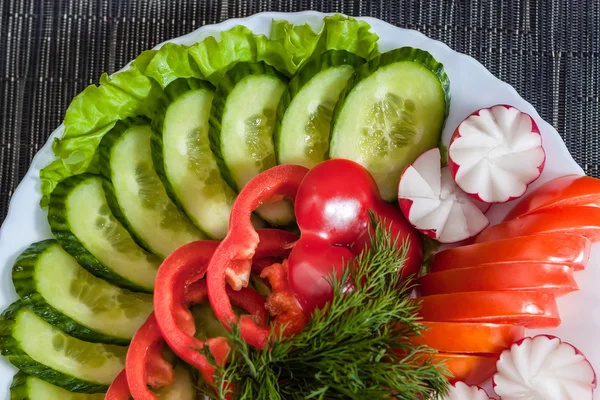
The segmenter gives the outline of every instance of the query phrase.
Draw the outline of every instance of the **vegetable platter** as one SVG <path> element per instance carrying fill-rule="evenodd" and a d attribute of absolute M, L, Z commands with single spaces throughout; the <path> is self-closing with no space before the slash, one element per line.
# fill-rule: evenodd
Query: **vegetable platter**
<path fill-rule="evenodd" d="M 600 327 L 599 259 L 600 221 L 600 180 L 584 176 L 555 130 L 507 84 L 498 80 L 476 61 L 414 31 L 401 29 L 376 19 L 310 13 L 265 13 L 204 27 L 145 52 L 120 71 L 87 88 L 72 101 L 61 125 L 34 159 L 31 168 L 15 192 L 0 234 L 0 301 L 4 310 L 0 322 L 0 390 L 10 399 L 195 399 L 201 396 L 223 399 L 492 399 L 593 400 L 600 355 L 596 340 Z"/>

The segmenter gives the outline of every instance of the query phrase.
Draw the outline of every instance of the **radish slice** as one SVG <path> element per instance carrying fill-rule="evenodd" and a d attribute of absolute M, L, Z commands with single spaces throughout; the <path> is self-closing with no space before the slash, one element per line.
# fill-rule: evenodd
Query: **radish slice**
<path fill-rule="evenodd" d="M 485 390 L 477 386 L 471 386 L 459 381 L 454 383 L 450 387 L 449 393 L 442 400 L 492 400 L 488 395 Z"/>
<path fill-rule="evenodd" d="M 593 391 L 596 386 L 596 376 L 593 368 L 588 360 L 576 348 L 554 336 L 546 335 L 527 337 L 513 344 L 510 349 L 503 352 L 497 364 L 497 372 L 493 378 L 495 392 L 504 400 L 593 400 Z"/>
<path fill-rule="evenodd" d="M 457 187 L 452 177 L 448 167 L 442 168 L 439 148 L 434 148 L 424 153 L 416 159 L 414 163 L 406 168 L 400 180 L 399 189 L 399 204 L 402 211 L 405 216 L 413 226 L 424 234 L 444 243 L 452 243 L 461 241 L 476 235 L 489 225 L 489 221 L 482 212 L 481 205 L 477 204 Z"/>
<path fill-rule="evenodd" d="M 448 151 L 448 163 L 453 176 L 460 188 L 478 200 L 488 203 L 501 203 L 520 197 L 525 193 L 527 186 L 539 177 L 544 167 L 545 157 L 540 131 L 532 118 L 514 107 L 506 105 L 497 105 L 490 108 L 481 109 L 472 114 L 461 123 L 453 134 Z"/>

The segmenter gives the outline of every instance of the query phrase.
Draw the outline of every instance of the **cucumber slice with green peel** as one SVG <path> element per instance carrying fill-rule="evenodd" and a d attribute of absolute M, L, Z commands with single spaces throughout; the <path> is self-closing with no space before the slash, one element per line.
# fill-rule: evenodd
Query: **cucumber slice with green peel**
<path fill-rule="evenodd" d="M 184 367 L 180 362 L 174 369 L 175 381 L 170 385 L 158 389 L 154 391 L 157 397 L 162 400 L 197 400 L 196 387 L 193 377 L 189 370 Z"/>
<path fill-rule="evenodd" d="M 193 241 L 207 238 L 170 199 L 160 179 L 155 171 L 152 158 L 150 141 L 152 134 L 150 122 L 144 119 L 132 119 L 124 122 L 119 120 L 110 132 L 104 136 L 99 148 L 100 172 L 111 181 L 120 212 L 125 217 L 121 222 L 126 226 L 140 245 L 163 259 L 180 246 Z"/>
<path fill-rule="evenodd" d="M 203 81 L 191 79 L 178 79 L 167 86 L 162 97 L 158 102 L 157 111 L 152 121 L 154 132 L 152 139 L 152 155 L 156 171 L 163 182 L 170 197 L 189 217 L 195 225 L 212 238 L 221 239 L 227 234 L 230 211 L 236 196 L 234 192 L 223 179 L 215 158 L 211 150 L 208 135 L 208 123 L 214 91 L 211 85 Z"/>
<path fill-rule="evenodd" d="M 15 289 L 25 305 L 46 321 L 71 336 L 87 341 L 126 345 L 153 310 L 153 300 L 150 294 L 131 292 L 113 285 L 93 275 L 79 265 L 69 254 L 65 252 L 55 240 L 47 240 L 33 244 L 19 256 L 13 268 L 12 276 Z"/>
<path fill-rule="evenodd" d="M 124 367 L 127 347 L 95 343 L 85 342 L 68 335 L 46 322 L 18 301 L 12 304 L 2 315 L 0 319 L 0 347 L 3 356 L 7 358 L 9 362 L 27 374 L 38 378 L 72 392 L 87 393 L 98 393 L 105 392 L 114 379 Z"/>
<path fill-rule="evenodd" d="M 349 79 L 356 69 L 363 65 L 365 60 L 358 56 L 343 50 L 330 50 L 305 65 L 290 82 L 281 99 L 278 110 L 278 125 L 275 136 L 276 153 L 279 164 L 296 164 L 311 168 L 327 158 L 330 140 L 331 122 L 335 106 Z"/>
<path fill-rule="evenodd" d="M 106 395 L 103 393 L 90 394 L 70 392 L 64 389 L 19 371 L 14 377 L 10 389 L 10 400 L 103 400 Z"/>
<path fill-rule="evenodd" d="M 389 201 L 396 199 L 399 179 L 403 169 L 425 151 L 438 145 L 450 104 L 450 83 L 441 63 L 437 62 L 427 51 L 407 47 L 387 52 L 363 65 L 350 79 L 346 88 L 342 94 L 335 109 L 330 151 L 330 158 L 346 158 L 364 165 L 374 177 L 383 198 Z"/>
<path fill-rule="evenodd" d="M 261 172 L 276 165 L 273 138 L 276 122 L 277 107 L 288 80 L 272 67 L 262 62 L 256 63 L 240 63 L 228 71 L 217 87 L 212 106 L 210 120 L 210 133 L 211 147 L 216 157 L 223 176 L 231 187 L 239 191 L 253 178 Z M 288 225 L 294 220 L 293 208 L 289 202 L 283 201 L 262 206 L 256 211 L 262 218 L 275 225 Z"/>
<path fill-rule="evenodd" d="M 61 246 L 85 268 L 93 274 L 118 286 L 137 291 L 152 292 L 154 285 L 154 280 L 161 261 L 158 257 L 147 252 L 140 247 L 112 213 L 108 204 L 109 200 L 115 202 L 110 183 L 102 177 L 86 173 L 70 177 L 60 182 L 51 194 L 48 207 L 48 220 L 52 231 Z"/>

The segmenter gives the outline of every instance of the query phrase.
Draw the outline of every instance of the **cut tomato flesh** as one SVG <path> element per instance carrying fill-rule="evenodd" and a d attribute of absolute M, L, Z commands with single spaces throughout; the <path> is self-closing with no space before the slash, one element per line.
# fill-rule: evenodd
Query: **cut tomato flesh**
<path fill-rule="evenodd" d="M 412 343 L 426 345 L 435 349 L 441 352 L 454 353 L 487 353 L 498 354 L 510 347 L 510 345 L 524 336 L 524 328 L 518 325 L 506 324 L 481 323 L 459 322 L 428 322 L 421 322 L 427 330 L 422 331 L 420 336 L 417 336 L 412 339 Z"/>
<path fill-rule="evenodd" d="M 581 236 L 559 233 L 553 234 L 543 234 L 512 238 L 491 242 L 484 242 L 445 250 L 436 254 L 432 262 L 431 271 L 436 272 L 458 268 L 473 267 L 488 264 L 494 264 L 518 262 L 530 262 L 560 264 L 572 266 L 576 270 L 583 269 L 588 261 L 592 243 L 586 238 Z"/>
<path fill-rule="evenodd" d="M 455 269 L 428 274 L 420 278 L 420 293 L 424 296 L 436 294 L 481 291 L 521 290 L 539 290 L 551 293 L 558 297 L 579 289 L 573 275 L 573 270 L 570 266 L 556 264 L 520 263 L 509 263 L 505 264 L 493 264 L 476 267 Z"/>
<path fill-rule="evenodd" d="M 508 221 L 487 228 L 476 237 L 476 243 L 495 241 L 523 236 L 546 233 L 566 233 L 580 235 L 585 237 L 594 242 L 600 241 L 600 208 L 590 207 L 569 207 L 565 208 L 542 210 L 527 215 L 520 218 Z"/>
<path fill-rule="evenodd" d="M 496 291 L 494 292 L 470 292 L 434 295 L 419 298 L 421 304 L 420 315 L 424 320 L 438 322 L 484 322 L 518 324 L 530 328 L 547 328 L 556 327 L 561 323 L 554 295 L 548 293 L 529 291 Z"/>
<path fill-rule="evenodd" d="M 567 175 L 552 180 L 545 183 L 532 192 L 526 195 L 507 215 L 504 220 L 507 221 L 530 213 L 542 209 L 560 207 L 579 206 L 600 207 L 600 180 L 589 176 L 573 175 Z"/>
<path fill-rule="evenodd" d="M 433 358 L 439 361 L 444 360 L 444 363 L 452 374 L 448 379 L 462 381 L 470 385 L 478 385 L 490 378 L 494 374 L 495 370 L 496 362 L 498 358 L 498 354 L 488 355 L 475 355 L 465 354 L 439 353 Z"/>

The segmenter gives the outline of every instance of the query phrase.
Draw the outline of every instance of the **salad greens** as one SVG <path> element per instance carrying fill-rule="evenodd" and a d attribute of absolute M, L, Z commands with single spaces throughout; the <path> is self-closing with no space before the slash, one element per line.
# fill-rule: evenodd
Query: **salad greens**
<path fill-rule="evenodd" d="M 263 61 L 288 76 L 292 75 L 315 54 L 332 49 L 348 50 L 368 60 L 378 54 L 377 46 L 378 36 L 371 32 L 368 23 L 339 15 L 324 18 L 324 26 L 318 34 L 307 25 L 295 26 L 286 21 L 273 21 L 269 38 L 263 35 L 255 35 L 245 26 L 238 26 L 221 33 L 220 41 L 211 36 L 192 46 L 166 44 L 158 50 L 150 50 L 143 53 L 125 70 L 110 76 L 102 74 L 99 86 L 91 85 L 74 98 L 66 112 L 64 121 L 65 129 L 62 139 L 55 139 L 53 150 L 58 158 L 41 171 L 42 189 L 42 206 L 46 205 L 49 194 L 59 181 L 69 176 L 91 171 L 96 150 L 103 136 L 111 129 L 117 120 L 143 115 L 152 117 L 151 109 L 166 85 L 178 78 L 199 78 L 217 84 L 230 67 L 239 62 L 250 62 Z"/>

